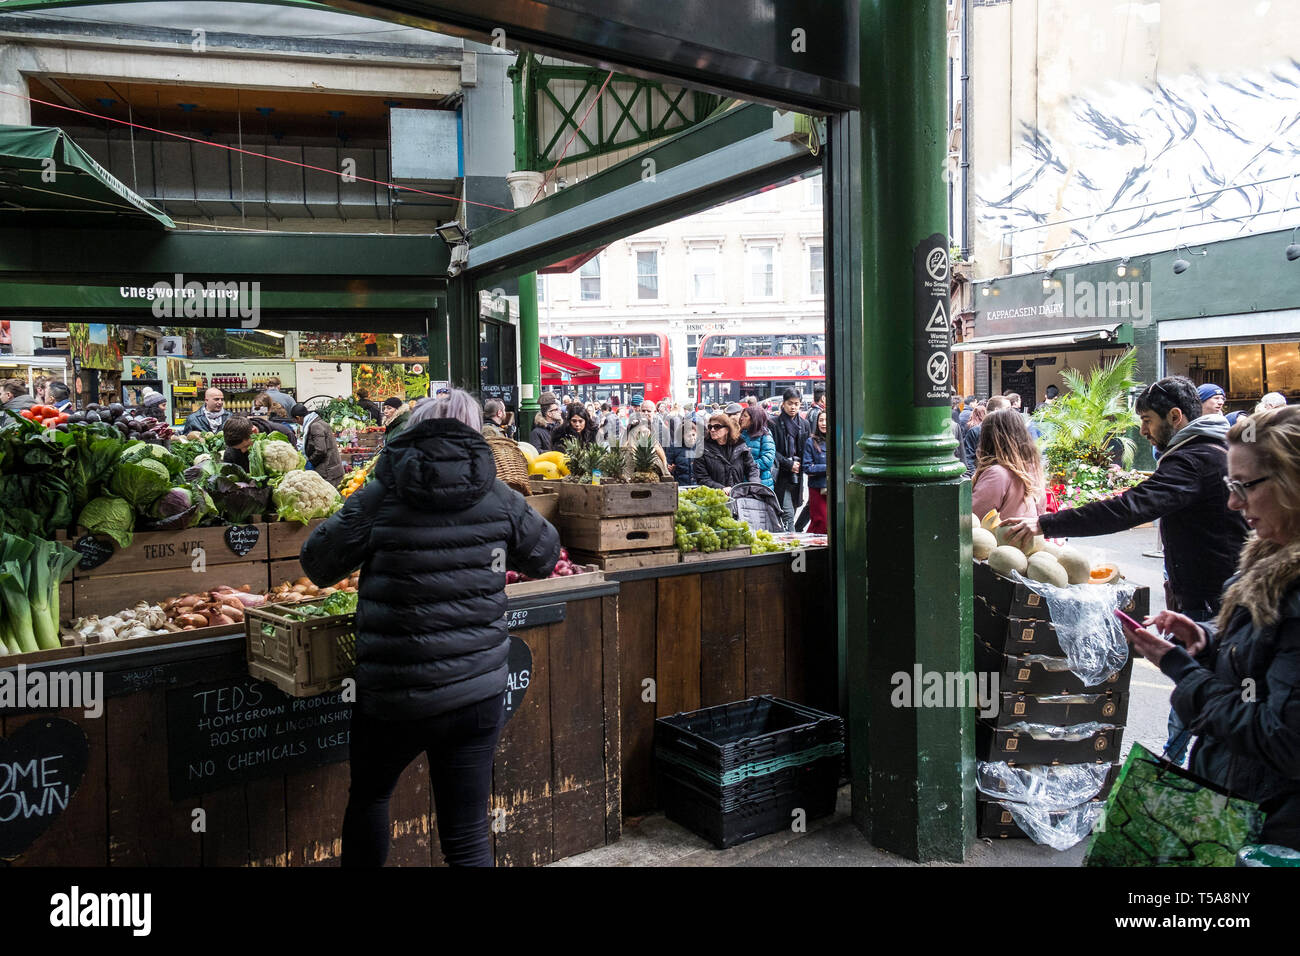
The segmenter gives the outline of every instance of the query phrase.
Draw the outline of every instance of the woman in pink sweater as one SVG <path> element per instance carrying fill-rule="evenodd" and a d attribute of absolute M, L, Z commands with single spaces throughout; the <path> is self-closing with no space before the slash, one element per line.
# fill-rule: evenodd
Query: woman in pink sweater
<path fill-rule="evenodd" d="M 1043 513 L 1046 499 L 1040 455 L 1021 414 L 1013 409 L 1005 408 L 989 414 L 982 423 L 976 457 L 972 493 L 972 510 L 977 520 L 993 508 L 1003 518 L 1036 516 Z"/>

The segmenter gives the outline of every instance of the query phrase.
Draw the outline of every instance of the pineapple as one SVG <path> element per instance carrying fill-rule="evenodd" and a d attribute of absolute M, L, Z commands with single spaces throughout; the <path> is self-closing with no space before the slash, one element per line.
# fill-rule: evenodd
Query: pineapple
<path fill-rule="evenodd" d="M 599 446 L 602 450 L 599 460 L 599 469 L 602 473 L 602 481 L 619 482 L 624 480 L 625 459 L 621 447 Z"/>
<path fill-rule="evenodd" d="M 565 457 L 566 465 L 569 470 L 569 476 L 575 480 L 580 480 L 588 474 L 585 465 L 586 460 L 583 448 L 577 439 L 571 437 L 565 441 L 561 450 Z"/>
<path fill-rule="evenodd" d="M 639 439 L 631 447 L 631 459 L 632 481 L 643 483 L 648 482 L 657 483 L 660 478 L 658 470 L 658 458 L 653 438 L 647 435 Z"/>

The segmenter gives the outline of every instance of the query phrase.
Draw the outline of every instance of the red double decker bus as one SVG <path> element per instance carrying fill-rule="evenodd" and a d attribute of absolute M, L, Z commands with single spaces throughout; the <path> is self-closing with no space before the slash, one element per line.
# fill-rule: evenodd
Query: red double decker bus
<path fill-rule="evenodd" d="M 599 366 L 600 381 L 592 384 L 577 384 L 560 379 L 543 379 L 542 388 L 558 393 L 575 394 L 580 400 L 602 402 L 617 394 L 622 404 L 632 404 L 648 399 L 656 402 L 669 396 L 671 391 L 670 351 L 667 335 L 663 333 L 614 333 L 570 336 L 550 336 L 547 341 L 548 345 Z"/>
<path fill-rule="evenodd" d="M 791 332 L 772 334 L 725 333 L 705 336 L 700 344 L 697 361 L 697 401 L 707 404 L 737 402 L 745 396 L 753 395 L 762 400 L 780 396 L 784 389 L 792 387 L 805 396 L 811 396 L 814 386 L 826 384 L 825 333 Z"/>

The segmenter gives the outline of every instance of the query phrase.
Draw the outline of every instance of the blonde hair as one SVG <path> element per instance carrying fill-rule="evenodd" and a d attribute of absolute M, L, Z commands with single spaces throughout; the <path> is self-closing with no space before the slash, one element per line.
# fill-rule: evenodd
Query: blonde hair
<path fill-rule="evenodd" d="M 1300 535 L 1300 406 L 1282 406 L 1239 418 L 1229 431 L 1227 438 L 1230 445 L 1234 444 L 1252 447 L 1259 458 L 1261 474 L 1268 474 L 1278 489 L 1276 498 L 1287 520 L 1287 531 L 1293 537 Z"/>
<path fill-rule="evenodd" d="M 1041 461 L 1038 450 L 1020 414 L 1010 407 L 989 413 L 982 422 L 976 456 L 976 467 L 972 481 L 977 482 L 984 471 L 995 465 L 1001 465 L 1012 473 L 1021 482 L 1027 497 L 1042 500 L 1044 496 L 1044 480 Z"/>

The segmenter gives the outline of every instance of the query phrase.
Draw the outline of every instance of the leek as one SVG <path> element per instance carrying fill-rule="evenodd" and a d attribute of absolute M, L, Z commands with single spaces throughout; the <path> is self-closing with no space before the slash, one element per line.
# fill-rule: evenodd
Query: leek
<path fill-rule="evenodd" d="M 35 652 L 40 649 L 33 628 L 30 604 L 27 594 L 27 576 L 24 568 L 11 560 L 0 567 L 0 595 L 12 637 L 11 650 L 17 653 Z"/>
<path fill-rule="evenodd" d="M 76 551 L 56 542 L 42 539 L 36 539 L 27 592 L 33 629 L 39 648 L 43 650 L 57 649 L 61 646 L 59 618 L 59 586 L 63 578 L 81 556 Z"/>

